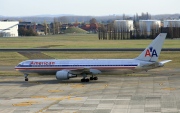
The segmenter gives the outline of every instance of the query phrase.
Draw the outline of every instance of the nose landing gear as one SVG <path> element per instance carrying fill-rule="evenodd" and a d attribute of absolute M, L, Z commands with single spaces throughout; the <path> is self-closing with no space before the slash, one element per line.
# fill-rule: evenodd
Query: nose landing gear
<path fill-rule="evenodd" d="M 26 81 L 28 81 L 28 74 L 24 74 L 25 80 Z"/>

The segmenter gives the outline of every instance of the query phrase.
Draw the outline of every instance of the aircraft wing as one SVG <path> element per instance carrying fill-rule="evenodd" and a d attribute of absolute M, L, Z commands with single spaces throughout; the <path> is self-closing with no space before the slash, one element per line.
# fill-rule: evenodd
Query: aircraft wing
<path fill-rule="evenodd" d="M 87 68 L 78 68 L 80 69 L 75 69 L 68 71 L 72 74 L 79 74 L 88 73 L 89 71 L 89 69 Z"/>

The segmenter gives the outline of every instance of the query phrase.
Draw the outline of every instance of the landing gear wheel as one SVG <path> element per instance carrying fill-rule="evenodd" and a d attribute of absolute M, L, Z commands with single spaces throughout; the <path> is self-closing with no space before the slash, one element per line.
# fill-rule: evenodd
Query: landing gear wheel
<path fill-rule="evenodd" d="M 86 82 L 89 82 L 89 79 L 85 79 Z"/>
<path fill-rule="evenodd" d="M 28 74 L 24 74 L 25 80 L 26 81 L 28 81 Z"/>
<path fill-rule="evenodd" d="M 94 78 L 92 77 L 90 77 L 90 80 L 94 80 Z"/>
<path fill-rule="evenodd" d="M 81 82 L 89 82 L 89 79 L 81 79 Z"/>
<path fill-rule="evenodd" d="M 97 80 L 98 80 L 98 77 L 95 77 L 92 79 Z"/>
<path fill-rule="evenodd" d="M 81 82 L 86 82 L 86 79 L 81 79 Z"/>
<path fill-rule="evenodd" d="M 28 78 L 25 78 L 25 81 L 28 81 Z"/>
<path fill-rule="evenodd" d="M 81 82 L 85 82 L 85 79 L 81 79 Z"/>

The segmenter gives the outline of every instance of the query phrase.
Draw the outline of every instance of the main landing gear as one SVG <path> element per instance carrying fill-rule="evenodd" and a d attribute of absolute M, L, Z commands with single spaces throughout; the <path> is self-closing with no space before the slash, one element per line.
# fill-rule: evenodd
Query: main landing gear
<path fill-rule="evenodd" d="M 83 79 L 82 77 L 81 82 L 89 82 L 89 79 L 85 77 L 87 77 L 87 75 L 85 74 L 83 74 Z"/>
<path fill-rule="evenodd" d="M 28 74 L 24 74 L 25 80 L 26 81 L 28 81 Z"/>
<path fill-rule="evenodd" d="M 81 82 L 89 82 L 89 79 L 88 78 L 85 78 L 81 79 Z"/>
<path fill-rule="evenodd" d="M 89 82 L 89 79 L 85 77 L 87 77 L 87 75 L 83 75 L 83 79 L 82 77 L 81 82 Z M 90 80 L 98 80 L 98 77 L 95 76 L 94 78 L 93 74 L 90 78 Z"/>
<path fill-rule="evenodd" d="M 90 80 L 98 80 L 98 77 L 95 76 L 94 78 L 93 74 L 90 78 Z"/>

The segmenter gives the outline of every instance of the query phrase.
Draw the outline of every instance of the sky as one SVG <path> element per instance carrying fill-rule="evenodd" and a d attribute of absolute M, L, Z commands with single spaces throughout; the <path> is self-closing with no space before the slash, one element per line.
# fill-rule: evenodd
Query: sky
<path fill-rule="evenodd" d="M 140 14 L 143 12 L 145 13 L 148 12 L 153 15 L 160 14 L 171 14 L 180 13 L 180 0 L 0 0 L 0 15 L 3 16 L 29 16 L 42 15 L 46 15 L 69 14 L 87 16 L 95 16 L 114 15 L 112 14 L 119 15 L 126 14 L 133 15 L 137 13 Z"/>

